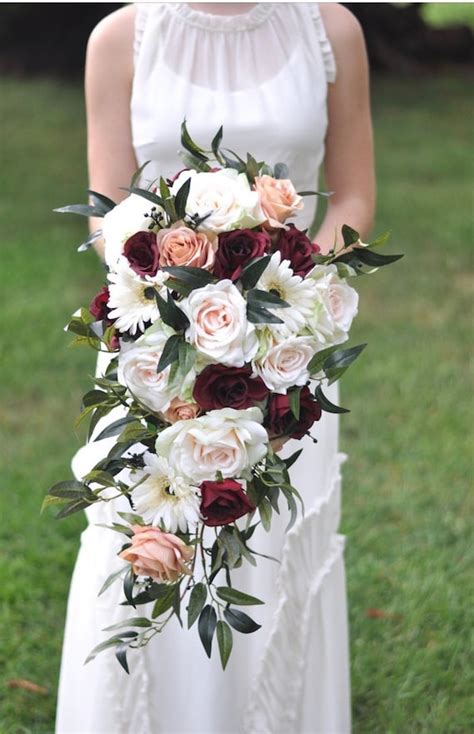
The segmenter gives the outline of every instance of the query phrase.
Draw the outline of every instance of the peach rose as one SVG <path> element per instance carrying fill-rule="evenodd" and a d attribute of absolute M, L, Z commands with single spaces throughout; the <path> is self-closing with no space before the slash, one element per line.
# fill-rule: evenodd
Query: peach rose
<path fill-rule="evenodd" d="M 217 235 L 212 232 L 197 232 L 185 226 L 181 222 L 177 222 L 171 227 L 160 231 L 157 235 L 157 243 L 160 255 L 160 266 L 190 266 L 210 270 L 214 263 L 215 255 L 218 245 Z"/>
<path fill-rule="evenodd" d="M 134 533 L 131 546 L 117 555 L 132 565 L 135 575 L 150 577 L 160 582 L 175 582 L 182 573 L 192 574 L 186 564 L 193 558 L 194 549 L 188 546 L 176 536 L 162 531 L 155 527 L 134 525 L 132 529 Z"/>
<path fill-rule="evenodd" d="M 195 403 L 191 403 L 184 401 L 177 397 L 172 400 L 168 409 L 163 414 L 166 420 L 171 423 L 174 423 L 179 420 L 190 420 L 196 418 L 200 410 L 199 406 Z"/>
<path fill-rule="evenodd" d="M 254 190 L 258 192 L 260 198 L 261 206 L 267 218 L 267 224 L 272 228 L 286 228 L 284 222 L 294 213 L 303 209 L 304 205 L 302 197 L 298 195 L 292 183 L 289 179 L 277 179 L 265 174 L 255 178 Z"/>

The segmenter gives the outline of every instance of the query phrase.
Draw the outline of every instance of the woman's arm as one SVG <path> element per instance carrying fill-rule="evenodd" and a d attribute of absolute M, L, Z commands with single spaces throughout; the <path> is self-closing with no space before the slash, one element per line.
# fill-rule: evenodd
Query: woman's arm
<path fill-rule="evenodd" d="M 106 195 L 118 203 L 128 195 L 118 187 L 127 185 L 134 172 L 138 168 L 132 144 L 130 118 L 130 102 L 133 74 L 133 50 L 135 9 L 132 4 L 106 16 L 94 29 L 89 39 L 86 56 L 85 89 L 87 125 L 87 149 L 89 180 L 89 188 Z M 101 227 L 101 219 L 91 218 L 89 224 L 91 232 Z M 103 257 L 103 242 L 99 241 L 95 246 L 100 256 Z"/>
<path fill-rule="evenodd" d="M 362 30 L 356 18 L 344 7 L 336 3 L 320 4 L 320 10 L 335 56 L 337 71 L 336 84 L 328 84 L 328 130 L 326 138 L 325 175 L 327 188 L 335 193 L 329 198 L 326 215 L 314 239 L 325 253 L 333 246 L 336 232 L 338 241 L 342 243 L 341 226 L 346 223 L 358 231 L 363 239 L 367 236 L 373 224 L 375 209 L 375 180 L 372 125 L 370 109 L 369 78 L 367 55 Z"/>

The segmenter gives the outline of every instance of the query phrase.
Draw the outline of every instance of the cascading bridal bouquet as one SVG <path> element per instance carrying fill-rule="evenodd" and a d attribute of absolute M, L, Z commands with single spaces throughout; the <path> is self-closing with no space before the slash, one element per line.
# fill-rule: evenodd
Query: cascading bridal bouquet
<path fill-rule="evenodd" d="M 67 206 L 56 211 L 103 218 L 103 227 L 78 248 L 83 251 L 103 236 L 108 282 L 88 307 L 78 310 L 68 325 L 76 341 L 110 353 L 109 367 L 83 399 L 79 420 L 89 419 L 88 441 L 117 436 L 112 449 L 81 481 L 62 481 L 51 487 L 43 505 L 65 503 L 57 515 L 60 519 L 97 503 L 127 497 L 131 512 L 119 512 L 110 529 L 125 536 L 119 555 L 125 564 L 105 581 L 101 592 L 122 577 L 124 604 L 134 608 L 152 602 L 151 614 L 129 618 L 107 629 L 114 633 L 92 651 L 87 659 L 112 646 L 121 665 L 128 673 L 127 650 L 145 646 L 175 616 L 182 626 L 182 609 L 186 608 L 188 629 L 196 622 L 205 651 L 209 657 L 215 635 L 224 669 L 232 649 L 233 632 L 250 633 L 260 628 L 241 608 L 264 603 L 232 585 L 232 571 L 243 563 L 255 564 L 259 552 L 248 544 L 258 524 L 270 532 L 273 514 L 284 500 L 289 510 L 288 529 L 297 520 L 300 497 L 288 471 L 303 449 L 284 460 L 277 454 L 283 438 L 302 439 L 324 412 L 347 412 L 327 399 L 324 386 L 338 379 L 366 345 L 343 348 L 358 306 L 358 296 L 347 280 L 399 259 L 374 251 L 387 240 L 387 234 L 366 245 L 349 225 L 342 228 L 343 241 L 324 256 L 306 233 L 287 221 L 303 208 L 303 197 L 317 192 L 296 192 L 283 163 L 271 167 L 247 154 L 246 161 L 222 146 L 222 126 L 207 152 L 193 142 L 183 121 L 181 133 L 185 168 L 168 181 L 162 177 L 147 188 L 138 187 L 144 166 L 133 176 L 128 197 L 118 205 L 103 195 L 90 191 L 91 204 Z M 119 407 L 123 414 L 100 431 L 99 421 Z"/>

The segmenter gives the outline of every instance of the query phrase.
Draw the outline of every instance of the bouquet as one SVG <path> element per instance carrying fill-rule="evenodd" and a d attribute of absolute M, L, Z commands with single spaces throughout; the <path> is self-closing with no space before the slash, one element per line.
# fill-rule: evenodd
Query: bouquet
<path fill-rule="evenodd" d="M 78 248 L 86 251 L 100 236 L 104 239 L 108 281 L 89 306 L 76 312 L 67 327 L 77 342 L 111 354 L 109 366 L 83 398 L 80 420 L 89 419 L 88 440 L 117 436 L 112 450 L 80 481 L 62 481 L 50 488 L 43 506 L 63 503 L 57 517 L 62 518 L 96 503 L 127 497 L 131 511 L 119 513 L 109 529 L 123 535 L 122 568 L 104 581 L 103 591 L 121 578 L 125 604 L 135 609 L 152 602 L 148 616 L 134 616 L 106 629 L 113 634 L 91 652 L 87 661 L 106 648 L 114 648 L 117 659 L 128 673 L 127 650 L 145 646 L 174 617 L 189 628 L 196 624 L 205 652 L 210 657 L 215 637 L 223 668 L 227 665 L 235 633 L 251 633 L 259 629 L 247 608 L 265 602 L 232 585 L 232 571 L 244 563 L 255 565 L 259 552 L 248 544 L 259 523 L 269 533 L 273 515 L 283 503 L 289 511 L 288 529 L 295 523 L 302 501 L 288 474 L 302 450 L 283 460 L 278 454 L 282 439 L 302 439 L 319 420 L 322 412 L 348 412 L 328 400 L 324 387 L 338 379 L 366 346 L 343 347 L 358 307 L 358 294 L 348 281 L 400 258 L 375 252 L 387 240 L 387 234 L 366 245 L 352 227 L 342 226 L 343 241 L 326 254 L 289 220 L 304 207 L 304 197 L 320 192 L 296 192 L 284 163 L 269 165 L 222 148 L 222 126 L 207 152 L 193 141 L 183 121 L 181 132 L 185 168 L 169 179 L 161 178 L 142 188 L 139 184 L 146 164 L 136 173 L 127 189 L 129 196 L 117 205 L 105 196 L 90 190 L 90 204 L 62 207 L 59 211 L 103 218 L 103 226 Z M 98 422 L 119 406 L 123 415 L 94 435 Z"/>

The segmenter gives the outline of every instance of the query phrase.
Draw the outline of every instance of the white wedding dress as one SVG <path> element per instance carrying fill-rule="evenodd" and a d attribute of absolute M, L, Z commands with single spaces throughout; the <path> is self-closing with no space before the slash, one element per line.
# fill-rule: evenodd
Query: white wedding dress
<path fill-rule="evenodd" d="M 254 550 L 281 558 L 281 564 L 260 558 L 256 569 L 247 563 L 232 574 L 235 587 L 264 599 L 266 604 L 249 611 L 263 627 L 253 635 L 234 634 L 234 648 L 226 671 L 222 673 L 217 647 L 210 661 L 205 654 L 196 630 L 181 629 L 175 619 L 143 651 L 129 653 L 130 675 L 126 675 L 109 649 L 84 667 L 83 662 L 90 650 L 107 636 L 101 629 L 135 613 L 130 607 L 118 606 L 123 599 L 120 581 L 112 585 L 101 597 L 96 596 L 106 577 L 123 563 L 116 555 L 123 537 L 96 524 L 111 522 L 120 506 L 102 503 L 90 508 L 70 588 L 60 679 L 56 733 L 107 734 L 344 734 L 350 730 L 350 701 L 345 579 L 343 558 L 344 538 L 338 534 L 342 454 L 338 452 L 338 417 L 325 413 L 312 430 L 319 443 L 289 441 L 284 456 L 304 445 L 304 452 L 291 470 L 292 481 L 304 498 L 307 513 L 285 537 L 288 515 L 284 501 L 269 534 L 258 530 L 251 541 Z M 335 61 L 316 3 L 260 3 L 238 16 L 227 17 L 194 10 L 184 3 L 140 3 L 136 5 L 135 70 L 131 107 L 132 133 L 138 164 L 151 160 L 146 177 L 169 176 L 184 167 L 178 155 L 180 123 L 185 116 L 193 138 L 206 148 L 221 123 L 224 127 L 224 146 L 244 155 L 248 152 L 271 163 L 286 161 L 297 190 L 314 189 L 323 157 L 327 118 L 327 84 L 335 81 Z M 115 439 L 107 439 L 81 447 L 73 461 L 74 475 L 81 477 L 109 450 Z M 307 197 L 305 212 L 295 220 L 299 227 L 310 226 L 315 201 Z M 97 374 L 103 371 L 108 356 L 101 356 Z M 327 395 L 337 401 L 337 386 L 332 386 Z"/>

